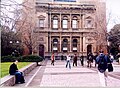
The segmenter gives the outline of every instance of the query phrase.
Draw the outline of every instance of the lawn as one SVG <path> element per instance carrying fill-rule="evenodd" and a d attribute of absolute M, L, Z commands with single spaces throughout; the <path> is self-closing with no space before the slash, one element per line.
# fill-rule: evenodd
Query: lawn
<path fill-rule="evenodd" d="M 9 74 L 9 69 L 10 65 L 14 62 L 4 62 L 2 63 L 1 64 L 1 73 L 0 78 L 1 78 Z M 31 63 L 32 62 L 18 62 L 17 67 L 18 65 L 18 69 L 19 69 Z"/>

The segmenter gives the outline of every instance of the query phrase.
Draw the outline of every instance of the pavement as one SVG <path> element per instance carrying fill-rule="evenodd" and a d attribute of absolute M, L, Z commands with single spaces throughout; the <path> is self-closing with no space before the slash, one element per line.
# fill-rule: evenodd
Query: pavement
<path fill-rule="evenodd" d="M 72 64 L 72 60 L 71 63 L 71 69 L 65 67 L 66 63 L 66 61 L 56 60 L 55 62 L 55 66 L 51 65 L 51 61 L 49 60 L 44 60 L 41 66 L 38 66 L 26 76 L 25 77 L 26 83 L 22 84 L 17 84 L 13 87 L 37 87 L 35 86 L 44 87 L 53 87 L 51 88 L 56 87 L 101 87 L 99 76 L 97 70 L 98 69 L 94 67 L 94 62 L 91 69 L 86 66 L 87 64 L 85 61 L 84 64 L 86 65 L 82 66 L 81 65 L 79 60 L 78 62 L 78 66 L 76 67 L 75 65 L 73 68 Z M 113 87 L 117 88 L 116 87 L 120 88 L 120 65 L 119 65 L 115 62 L 114 61 L 113 68 L 114 66 L 114 70 L 113 72 L 109 72 L 108 75 L 107 83 L 107 87 Z"/>

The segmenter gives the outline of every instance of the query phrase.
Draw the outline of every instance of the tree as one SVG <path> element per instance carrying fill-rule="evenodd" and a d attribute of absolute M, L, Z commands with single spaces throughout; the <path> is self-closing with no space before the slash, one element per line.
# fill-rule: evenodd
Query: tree
<path fill-rule="evenodd" d="M 29 54 L 32 54 L 32 49 L 34 48 L 33 45 L 34 42 L 33 41 L 32 32 L 34 28 L 34 26 L 33 17 L 31 13 L 33 13 L 33 9 L 31 4 L 30 6 L 30 4 L 28 1 L 30 0 L 24 0 L 24 2 L 20 3 L 19 3 L 15 0 L 9 0 L 8 2 L 4 1 L 3 0 L 0 4 L 1 4 L 1 25 L 3 26 L 7 26 L 10 28 L 8 29 L 14 32 L 14 37 L 16 36 L 20 36 L 21 41 L 23 48 L 24 46 L 28 47 L 29 51 L 30 51 Z M 25 4 L 28 3 L 29 3 L 29 4 Z M 3 29 L 4 31 L 4 28 Z"/>
<path fill-rule="evenodd" d="M 110 47 L 111 54 L 112 52 L 115 56 L 119 51 L 119 49 L 118 49 L 120 45 L 120 24 L 116 24 L 111 30 L 109 33 L 108 40 L 108 41 L 112 43 L 110 45 L 111 49 Z"/>
<path fill-rule="evenodd" d="M 1 31 L 1 55 L 3 56 L 7 55 L 11 55 L 13 53 L 11 52 L 18 51 L 21 55 L 22 53 L 22 47 L 21 43 L 20 36 L 17 36 L 16 33 L 15 33 L 9 29 L 10 28 L 6 26 L 2 26 Z"/>

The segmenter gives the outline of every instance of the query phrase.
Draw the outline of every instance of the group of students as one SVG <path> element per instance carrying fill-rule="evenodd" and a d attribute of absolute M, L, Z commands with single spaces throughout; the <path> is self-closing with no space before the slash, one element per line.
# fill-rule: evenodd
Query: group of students
<path fill-rule="evenodd" d="M 71 68 L 71 63 L 70 65 L 71 56 L 68 52 L 67 54 L 66 57 L 66 69 L 69 65 L 70 70 Z M 77 66 L 77 60 L 78 58 L 76 54 L 74 54 L 73 61 L 73 66 Z M 55 57 L 54 52 L 53 54 L 52 52 L 51 59 L 51 65 L 53 65 L 54 67 Z M 82 67 L 84 65 L 83 62 L 84 61 L 82 56 L 81 57 L 80 59 L 81 63 Z M 61 60 L 63 60 L 63 55 L 62 55 L 61 59 L 62 58 Z"/>
<path fill-rule="evenodd" d="M 106 86 L 107 85 L 106 81 L 107 77 L 107 71 L 105 70 L 108 70 L 108 72 L 112 72 L 113 71 L 113 67 L 112 64 L 114 59 L 113 55 L 109 54 L 111 55 L 107 54 L 103 54 L 105 53 L 103 51 L 99 51 L 99 54 L 97 53 L 96 52 L 94 56 L 92 53 L 89 53 L 87 56 L 87 64 L 88 62 L 87 67 L 90 67 L 91 69 L 92 65 L 90 65 L 94 62 L 92 61 L 95 60 L 95 68 L 97 65 L 98 73 L 100 78 L 100 82 L 102 86 Z M 67 54 L 66 57 L 67 58 L 66 61 L 66 67 L 67 69 L 68 65 L 71 70 L 71 66 L 70 62 L 71 58 L 70 54 Z M 76 65 L 77 67 L 77 56 L 75 53 L 73 60 L 73 66 Z M 51 61 L 53 61 L 50 63 L 54 65 L 54 59 L 55 61 L 54 52 L 51 57 Z M 80 60 L 81 62 L 82 67 L 83 65 L 84 58 L 82 56 Z"/>

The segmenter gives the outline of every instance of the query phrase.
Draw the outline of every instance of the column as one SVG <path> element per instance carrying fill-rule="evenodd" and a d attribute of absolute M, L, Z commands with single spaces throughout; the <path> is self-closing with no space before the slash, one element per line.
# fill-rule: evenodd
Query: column
<path fill-rule="evenodd" d="M 87 51 L 84 49 L 86 48 L 85 37 L 83 37 L 83 52 Z"/>
<path fill-rule="evenodd" d="M 72 50 L 72 43 L 71 45 L 72 41 L 71 43 L 72 39 L 72 36 L 70 34 L 70 52 L 72 52 L 71 48 Z"/>
<path fill-rule="evenodd" d="M 60 13 L 60 19 L 59 17 L 60 21 L 59 23 L 60 27 L 59 25 L 60 29 L 60 31 L 62 27 L 61 26 L 61 18 L 62 20 L 61 15 L 61 11 Z"/>
<path fill-rule="evenodd" d="M 50 20 L 49 24 L 50 22 L 49 26 L 50 24 L 50 31 L 51 29 L 51 11 L 50 13 L 50 17 L 49 22 Z"/>
<path fill-rule="evenodd" d="M 72 17 L 70 13 L 70 18 L 69 29 L 71 30 L 72 29 L 71 25 L 71 21 Z"/>
<path fill-rule="evenodd" d="M 49 43 L 50 51 L 51 53 L 51 34 L 50 36 L 50 42 Z"/>
<path fill-rule="evenodd" d="M 61 40 L 62 42 L 61 37 L 61 32 L 60 34 L 60 41 L 59 39 L 60 43 L 60 53 L 61 51 Z"/>
<path fill-rule="evenodd" d="M 82 37 L 80 37 L 80 48 L 79 52 L 82 52 Z"/>

